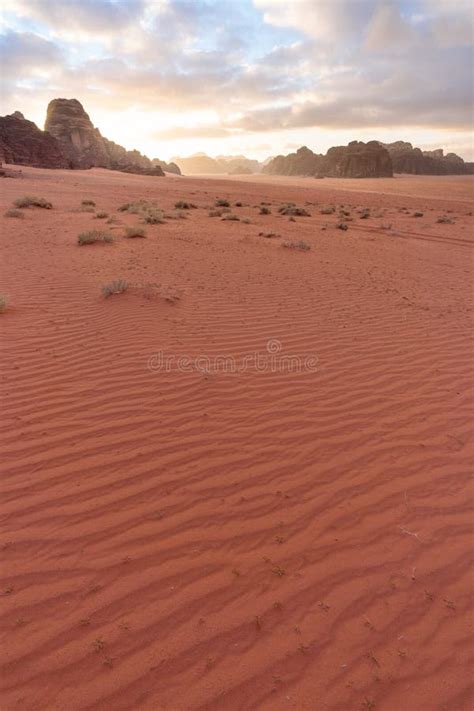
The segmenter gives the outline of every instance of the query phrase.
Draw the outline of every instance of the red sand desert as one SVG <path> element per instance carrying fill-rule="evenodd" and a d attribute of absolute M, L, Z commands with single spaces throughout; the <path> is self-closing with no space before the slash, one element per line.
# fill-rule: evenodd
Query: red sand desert
<path fill-rule="evenodd" d="M 472 707 L 472 500 L 469 485 L 473 453 L 470 424 L 472 389 L 472 177 L 402 177 L 374 180 L 148 178 L 94 170 L 79 172 L 23 169 L 23 178 L 2 180 L 2 214 L 18 196 L 34 194 L 53 202 L 53 210 L 26 209 L 24 219 L 1 217 L 2 290 L 10 299 L 2 316 L 2 527 L 1 540 L 2 709 L 219 711 L 282 710 L 469 711 Z M 122 203 L 141 199 L 154 201 L 168 212 L 180 198 L 196 204 L 183 218 L 146 226 L 146 239 L 125 239 L 124 227 L 139 224 L 139 215 L 116 211 Z M 274 365 L 231 373 L 212 367 L 217 356 L 230 357 L 239 366 L 253 352 Z M 97 227 L 115 235 L 114 243 L 77 246 L 77 234 Z M 208 217 L 216 199 L 228 199 L 239 222 Z M 104 299 L 101 286 L 121 277 L 129 282 L 129 290 Z M 277 210 L 289 200 L 312 214 L 291 221 Z M 111 224 L 79 209 L 84 198 L 116 218 Z M 158 369 L 158 353 L 187 359 L 185 368 Z M 296 373 L 277 359 L 293 355 L 306 365 Z M 311 250 L 284 249 L 283 241 L 306 241 Z M 341 204 L 349 219 L 347 232 L 337 228 Z M 260 202 L 268 203 L 271 215 L 259 215 Z M 371 217 L 361 220 L 359 210 L 368 207 Z M 337 213 L 320 214 L 330 204 Z"/>

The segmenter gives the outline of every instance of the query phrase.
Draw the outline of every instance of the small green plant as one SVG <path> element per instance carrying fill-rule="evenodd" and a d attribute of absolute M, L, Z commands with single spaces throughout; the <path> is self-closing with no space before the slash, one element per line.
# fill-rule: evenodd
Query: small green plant
<path fill-rule="evenodd" d="M 112 295 L 119 294 L 125 292 L 128 288 L 128 282 L 121 278 L 104 285 L 101 290 L 104 297 L 107 298 Z"/>
<path fill-rule="evenodd" d="M 109 217 L 108 213 L 104 211 L 97 211 L 95 217 L 98 219 L 105 219 Z"/>
<path fill-rule="evenodd" d="M 8 303 L 8 298 L 6 295 L 0 294 L 0 313 L 2 313 L 6 310 Z"/>
<path fill-rule="evenodd" d="M 95 207 L 96 205 L 95 201 L 94 201 L 90 199 L 85 199 L 81 201 L 81 205 L 84 206 L 90 206 Z"/>
<path fill-rule="evenodd" d="M 136 226 L 132 227 L 127 227 L 125 230 L 125 237 L 130 238 L 145 238 L 146 234 L 144 228 L 143 228 L 139 226 Z"/>
<path fill-rule="evenodd" d="M 310 245 L 306 242 L 302 240 L 298 241 L 299 242 L 285 240 L 285 241 L 281 243 L 284 248 L 293 249 L 304 251 L 308 251 L 311 249 Z"/>
<path fill-rule="evenodd" d="M 224 199 L 217 199 L 215 202 L 215 206 L 218 207 L 230 207 L 230 203 L 228 200 Z"/>
<path fill-rule="evenodd" d="M 52 204 L 43 198 L 39 198 L 34 196 L 26 195 L 18 198 L 14 201 L 14 206 L 21 209 L 22 208 L 37 207 L 45 209 L 52 209 Z"/>
<path fill-rule="evenodd" d="M 5 217 L 12 218 L 24 218 L 24 214 L 21 210 L 12 208 L 7 210 L 4 214 Z"/>
<path fill-rule="evenodd" d="M 260 209 L 259 214 L 263 215 L 267 215 L 271 214 L 271 210 L 267 207 L 265 206 L 261 206 Z"/>
<path fill-rule="evenodd" d="M 113 242 L 113 236 L 106 232 L 99 230 L 93 230 L 79 234 L 77 241 L 80 246 L 100 242 L 109 243 Z"/>

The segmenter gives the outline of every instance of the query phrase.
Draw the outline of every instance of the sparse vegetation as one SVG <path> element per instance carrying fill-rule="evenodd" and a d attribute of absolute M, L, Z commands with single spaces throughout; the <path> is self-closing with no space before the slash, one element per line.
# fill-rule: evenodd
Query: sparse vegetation
<path fill-rule="evenodd" d="M 113 236 L 108 233 L 104 231 L 98 230 L 93 230 L 79 234 L 77 241 L 79 245 L 93 244 L 99 242 L 109 243 L 113 242 Z"/>
<path fill-rule="evenodd" d="M 132 227 L 127 227 L 125 230 L 125 237 L 130 238 L 145 238 L 146 234 L 144 228 L 143 228 L 139 226 L 136 226 Z"/>
<path fill-rule="evenodd" d="M 6 295 L 0 294 L 0 313 L 2 313 L 6 310 L 8 303 L 8 298 Z"/>
<path fill-rule="evenodd" d="M 297 241 L 291 241 L 285 240 L 285 241 L 281 243 L 284 248 L 293 249 L 304 251 L 308 251 L 311 249 L 310 245 L 306 242 L 302 240 L 295 242 Z"/>
<path fill-rule="evenodd" d="M 82 212 L 91 213 L 95 213 L 95 209 L 94 207 L 89 205 L 84 205 L 86 206 L 81 206 L 79 211 Z"/>
<path fill-rule="evenodd" d="M 446 224 L 454 224 L 454 222 L 453 220 L 446 216 L 440 216 L 436 221 L 437 223 Z"/>
<path fill-rule="evenodd" d="M 37 207 L 45 209 L 52 209 L 52 204 L 43 198 L 39 198 L 34 196 L 26 195 L 18 198 L 14 201 L 14 207 L 23 209 L 21 208 Z"/>
<path fill-rule="evenodd" d="M 328 206 L 320 209 L 320 214 L 327 215 L 333 214 L 335 212 L 335 208 L 332 206 Z"/>
<path fill-rule="evenodd" d="M 97 211 L 95 217 L 98 219 L 105 219 L 109 216 L 107 212 L 103 211 Z"/>
<path fill-rule="evenodd" d="M 182 200 L 175 202 L 175 209 L 179 210 L 183 210 L 196 209 L 197 207 L 195 204 L 186 202 L 187 201 Z"/>
<path fill-rule="evenodd" d="M 240 219 L 237 215 L 230 213 L 221 218 L 223 219 L 221 220 L 228 221 L 240 221 Z"/>
<path fill-rule="evenodd" d="M 236 202 L 235 203 L 235 207 L 242 207 L 242 202 L 238 201 Z"/>
<path fill-rule="evenodd" d="M 214 210 L 209 210 L 208 216 L 211 217 L 222 217 L 223 213 L 223 211 L 218 209 L 212 209 Z"/>
<path fill-rule="evenodd" d="M 230 207 L 230 203 L 228 200 L 224 199 L 217 199 L 215 202 L 215 206 L 218 207 Z"/>
<path fill-rule="evenodd" d="M 245 224 L 250 224 L 251 222 L 250 218 L 246 217 L 244 219 L 243 217 L 241 221 Z"/>
<path fill-rule="evenodd" d="M 164 213 L 160 209 L 156 208 L 149 208 L 148 210 L 144 211 L 142 216 L 143 220 L 146 224 L 165 224 Z"/>
<path fill-rule="evenodd" d="M 281 206 L 278 211 L 283 215 L 300 216 L 311 216 L 309 212 L 305 208 L 298 207 L 291 203 L 288 203 Z"/>
<path fill-rule="evenodd" d="M 348 226 L 346 223 L 342 222 L 336 225 L 337 228 L 341 230 L 346 231 L 348 230 Z"/>
<path fill-rule="evenodd" d="M 90 206 L 95 207 L 96 205 L 95 201 L 94 201 L 90 199 L 85 199 L 81 201 L 81 205 L 84 206 Z"/>
<path fill-rule="evenodd" d="M 13 208 L 7 210 L 4 214 L 5 217 L 12 218 L 24 218 L 24 214 L 21 210 Z"/>
<path fill-rule="evenodd" d="M 112 295 L 119 294 L 125 292 L 128 288 L 128 282 L 123 279 L 118 279 L 104 285 L 101 290 L 104 297 L 107 298 Z"/>
<path fill-rule="evenodd" d="M 263 215 L 267 215 L 271 214 L 271 210 L 267 207 L 265 206 L 261 206 L 260 209 L 259 214 Z"/>
<path fill-rule="evenodd" d="M 413 213 L 413 217 L 417 218 L 425 216 L 424 215 L 424 213 L 420 211 L 416 211 Z"/>

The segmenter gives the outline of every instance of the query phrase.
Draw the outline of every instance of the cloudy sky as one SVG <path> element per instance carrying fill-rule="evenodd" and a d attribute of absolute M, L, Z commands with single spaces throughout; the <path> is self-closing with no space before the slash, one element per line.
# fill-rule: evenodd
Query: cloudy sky
<path fill-rule="evenodd" d="M 43 128 L 47 103 L 54 97 L 79 98 L 102 134 L 130 148 L 137 148 L 151 156 L 164 158 L 204 151 L 211 155 L 244 153 L 256 159 L 291 151 L 304 144 L 318 152 L 353 139 L 407 140 L 426 148 L 442 146 L 474 161 L 472 134 L 473 28 L 473 1 L 465 0 L 2 0 L 0 48 L 2 68 L 1 114 L 19 110 Z"/>

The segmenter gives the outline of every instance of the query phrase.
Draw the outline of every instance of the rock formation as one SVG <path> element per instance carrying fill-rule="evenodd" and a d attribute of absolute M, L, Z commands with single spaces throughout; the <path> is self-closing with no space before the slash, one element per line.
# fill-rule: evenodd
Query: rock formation
<path fill-rule="evenodd" d="M 413 147 L 411 143 L 402 141 L 398 141 L 390 144 L 380 144 L 385 146 L 390 154 L 392 159 L 393 167 L 395 173 L 403 173 L 433 175 L 466 174 L 471 172 L 469 165 L 465 163 L 463 159 L 453 153 L 449 153 L 445 156 L 443 149 L 437 149 L 433 151 L 422 151 L 419 148 Z"/>
<path fill-rule="evenodd" d="M 165 174 L 159 165 L 153 165 L 150 159 L 135 150 L 129 151 L 117 144 L 103 137 L 98 129 L 94 127 L 88 115 L 79 101 L 75 99 L 67 99 L 59 98 L 50 102 L 48 106 L 45 128 L 58 142 L 70 168 L 83 168 L 100 167 L 127 172 L 161 176 Z"/>
<path fill-rule="evenodd" d="M 335 177 L 356 178 L 379 177 L 393 177 L 392 163 L 389 152 L 376 141 L 371 141 L 367 143 L 352 141 L 346 146 L 333 147 L 328 150 L 323 163 L 321 173 L 325 175 Z"/>
<path fill-rule="evenodd" d="M 20 112 L 16 111 L 12 114 L 0 118 L 0 162 L 46 168 L 68 168 L 68 163 L 55 138 L 45 131 L 41 131 L 33 122 L 26 120 Z"/>
<path fill-rule="evenodd" d="M 263 172 L 269 174 L 319 176 L 360 178 L 365 177 L 391 177 L 393 173 L 391 160 L 388 151 L 375 141 L 366 143 L 354 141 L 347 146 L 330 147 L 326 155 L 316 154 L 306 147 L 302 147 L 295 153 L 284 156 L 277 156 L 263 167 Z"/>
<path fill-rule="evenodd" d="M 152 159 L 152 164 L 161 167 L 164 172 L 173 173 L 171 174 L 181 175 L 181 171 L 179 167 L 176 163 L 172 162 L 168 163 L 164 161 L 157 158 Z"/>
<path fill-rule="evenodd" d="M 234 175 L 239 174 L 246 174 L 259 172 L 261 167 L 258 161 L 249 159 L 244 156 L 220 156 L 216 158 L 212 158 L 203 153 L 197 153 L 188 157 L 176 157 L 172 159 L 179 167 L 184 174 L 230 174 Z"/>

